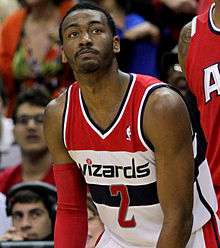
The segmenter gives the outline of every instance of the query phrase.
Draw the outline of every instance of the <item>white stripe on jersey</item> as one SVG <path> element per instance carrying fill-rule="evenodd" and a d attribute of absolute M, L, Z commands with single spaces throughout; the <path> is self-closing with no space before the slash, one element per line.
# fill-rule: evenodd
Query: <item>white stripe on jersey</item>
<path fill-rule="evenodd" d="M 131 167 L 132 172 L 132 158 L 134 162 L 134 166 L 137 172 L 138 165 L 139 166 L 146 164 L 146 168 L 144 169 L 149 169 L 149 175 L 145 176 L 146 177 L 126 178 L 124 177 L 123 170 L 118 169 L 118 177 L 106 178 L 102 176 L 101 177 L 89 176 L 88 173 L 88 169 L 86 170 L 87 172 L 85 176 L 87 183 L 91 184 L 108 185 L 119 183 L 119 184 L 132 185 L 144 185 L 152 183 L 156 181 L 156 172 L 154 154 L 150 150 L 143 152 L 139 151 L 134 153 L 128 152 L 96 151 L 89 150 L 83 151 L 69 151 L 70 156 L 77 162 L 78 167 L 82 168 L 83 164 L 86 167 L 90 166 L 91 169 L 93 165 L 99 164 L 100 166 L 99 174 L 102 173 L 103 175 L 103 166 L 108 166 L 113 169 L 122 166 L 123 168 L 127 167 L 127 168 Z M 91 163 L 88 166 L 88 160 Z M 100 165 L 100 161 L 103 163 Z M 148 161 L 150 163 L 147 165 Z M 131 172 L 128 173 L 131 174 Z"/>

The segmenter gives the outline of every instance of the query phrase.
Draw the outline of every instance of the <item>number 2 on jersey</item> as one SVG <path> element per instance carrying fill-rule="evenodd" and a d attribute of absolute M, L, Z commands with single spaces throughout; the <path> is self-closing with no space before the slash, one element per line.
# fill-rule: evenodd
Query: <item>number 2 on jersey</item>
<path fill-rule="evenodd" d="M 130 201 L 128 191 L 126 186 L 124 185 L 111 185 L 110 187 L 110 191 L 112 196 L 117 196 L 119 193 L 121 198 L 120 203 L 120 207 L 118 217 L 118 221 L 120 226 L 126 228 L 131 228 L 136 226 L 136 222 L 134 216 L 129 220 L 126 220 L 126 216 Z"/>

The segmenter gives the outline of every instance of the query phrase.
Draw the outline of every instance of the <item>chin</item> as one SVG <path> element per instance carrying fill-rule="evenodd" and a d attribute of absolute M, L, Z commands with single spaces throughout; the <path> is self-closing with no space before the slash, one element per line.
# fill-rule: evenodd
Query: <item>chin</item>
<path fill-rule="evenodd" d="M 95 63 L 91 61 L 90 63 L 89 61 L 86 63 L 82 63 L 79 67 L 80 69 L 78 70 L 82 73 L 92 73 L 97 71 L 100 67 L 98 63 Z"/>
<path fill-rule="evenodd" d="M 23 149 L 23 151 L 24 153 L 32 156 L 37 155 L 37 156 L 45 154 L 48 152 L 48 148 L 46 147 L 40 147 L 34 146 L 36 147 L 32 146 L 34 147 L 30 147 L 26 149 Z"/>

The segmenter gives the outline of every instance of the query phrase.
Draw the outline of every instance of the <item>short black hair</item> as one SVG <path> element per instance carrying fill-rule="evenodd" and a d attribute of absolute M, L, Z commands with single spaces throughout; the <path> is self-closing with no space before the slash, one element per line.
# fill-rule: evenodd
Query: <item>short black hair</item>
<path fill-rule="evenodd" d="M 113 36 L 117 35 L 116 34 L 116 26 L 114 21 L 111 15 L 104 9 L 95 4 L 93 4 L 89 2 L 86 1 L 78 4 L 69 9 L 63 18 L 60 24 L 59 29 L 59 36 L 61 44 L 63 44 L 62 26 L 64 21 L 69 14 L 75 11 L 80 10 L 84 10 L 88 9 L 89 10 L 94 10 L 103 13 L 106 17 L 108 25 L 111 31 Z"/>
<path fill-rule="evenodd" d="M 42 202 L 46 209 L 47 209 L 52 225 L 52 230 L 54 227 L 56 214 L 57 198 L 57 191 L 55 187 L 54 186 L 44 182 L 38 181 L 32 181 L 30 182 L 23 182 L 16 184 L 10 188 L 6 195 L 6 212 L 8 216 L 11 216 L 13 211 L 13 206 L 17 203 L 24 203 L 22 204 L 35 203 Z"/>
<path fill-rule="evenodd" d="M 28 6 L 28 5 L 25 0 L 18 0 L 19 3 L 24 7 Z M 53 3 L 56 5 L 60 5 L 61 4 L 63 0 L 53 0 Z"/>
<path fill-rule="evenodd" d="M 12 116 L 13 122 L 16 123 L 17 115 L 18 107 L 24 103 L 28 103 L 35 106 L 46 107 L 49 102 L 50 102 L 51 98 L 50 94 L 46 88 L 42 85 L 39 85 L 37 84 L 31 88 L 21 92 L 18 96 L 16 100 L 16 101 Z"/>
<path fill-rule="evenodd" d="M 6 106 L 7 101 L 5 92 L 4 88 L 4 84 L 2 79 L 0 76 L 0 97 L 2 101 L 4 106 Z"/>

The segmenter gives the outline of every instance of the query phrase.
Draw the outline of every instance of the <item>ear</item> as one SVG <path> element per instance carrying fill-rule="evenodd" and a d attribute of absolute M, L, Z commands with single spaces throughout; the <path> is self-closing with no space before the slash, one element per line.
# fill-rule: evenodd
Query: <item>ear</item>
<path fill-rule="evenodd" d="M 68 63 L 68 61 L 64 52 L 63 47 L 61 47 L 61 59 L 62 63 Z"/>
<path fill-rule="evenodd" d="M 114 53 L 119 53 L 120 51 L 120 40 L 118 36 L 114 36 L 113 39 L 113 49 Z"/>

